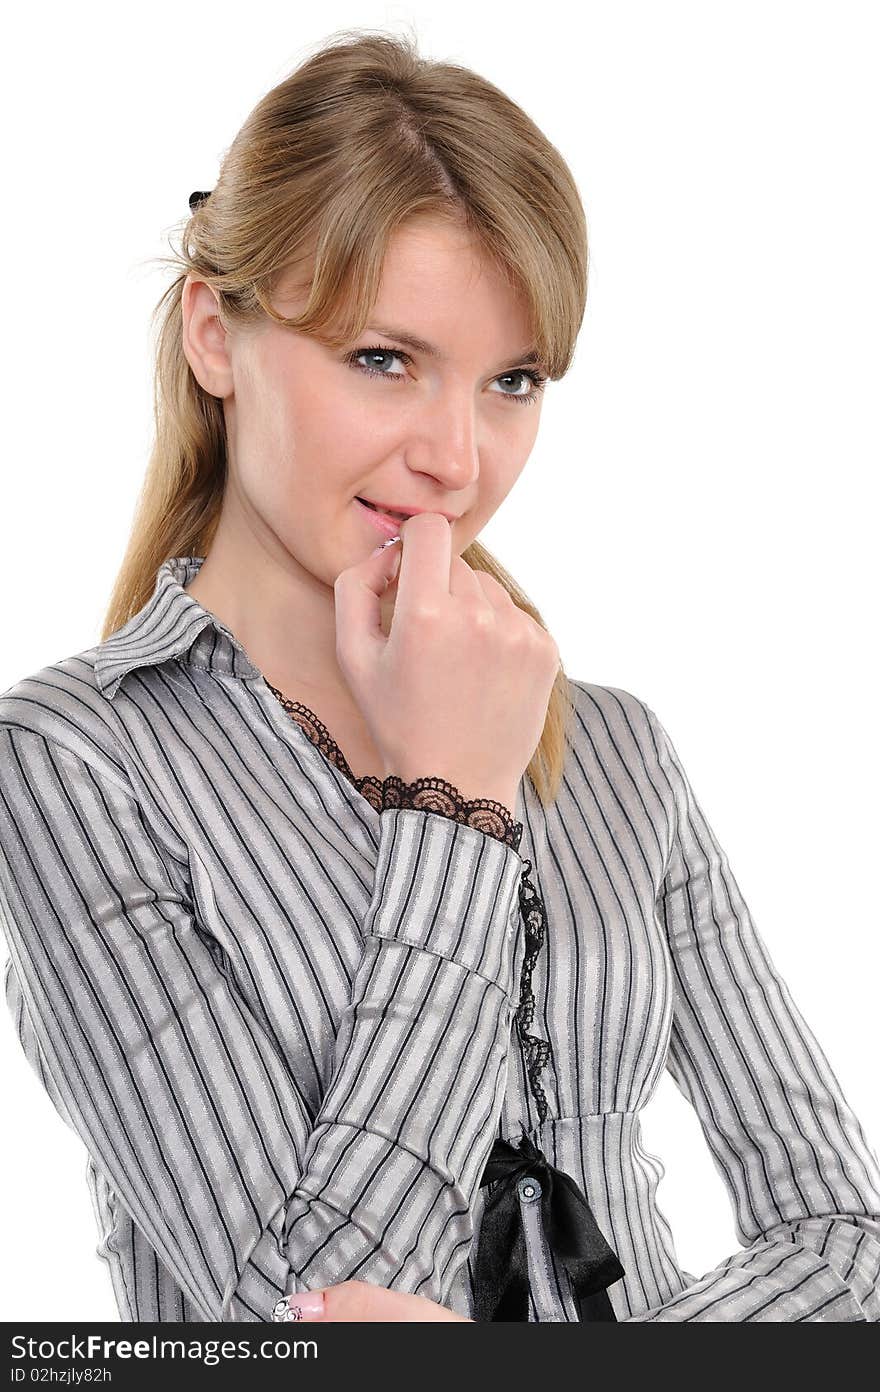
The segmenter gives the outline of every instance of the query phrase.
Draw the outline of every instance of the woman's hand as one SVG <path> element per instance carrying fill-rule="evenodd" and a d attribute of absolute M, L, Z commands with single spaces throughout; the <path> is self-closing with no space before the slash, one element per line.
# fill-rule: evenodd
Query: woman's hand
<path fill-rule="evenodd" d="M 323 1322 L 384 1322 L 473 1321 L 426 1297 L 390 1290 L 372 1283 L 351 1279 L 319 1291 L 293 1293 L 286 1298 L 290 1308 L 289 1319 Z"/>
<path fill-rule="evenodd" d="M 408 517 L 401 525 L 400 541 L 340 573 L 334 585 L 337 661 L 384 764 L 382 777 L 396 775 L 406 782 L 433 776 L 452 782 L 465 798 L 497 799 L 513 813 L 519 784 L 541 738 L 560 661 L 558 648 L 548 632 L 516 604 L 500 583 L 484 572 L 473 570 L 453 549 L 451 524 L 437 512 Z M 399 563 L 393 616 L 387 638 L 381 628 L 382 607 L 395 558 Z"/>

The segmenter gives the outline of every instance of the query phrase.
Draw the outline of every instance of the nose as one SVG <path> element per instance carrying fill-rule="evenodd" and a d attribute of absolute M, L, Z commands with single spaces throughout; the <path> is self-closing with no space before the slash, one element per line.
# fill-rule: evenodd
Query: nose
<path fill-rule="evenodd" d="M 419 444 L 408 451 L 411 464 L 436 478 L 447 492 L 451 493 L 471 487 L 479 477 L 479 442 L 471 395 L 463 392 L 437 400 L 432 411 L 423 417 L 424 431 Z"/>

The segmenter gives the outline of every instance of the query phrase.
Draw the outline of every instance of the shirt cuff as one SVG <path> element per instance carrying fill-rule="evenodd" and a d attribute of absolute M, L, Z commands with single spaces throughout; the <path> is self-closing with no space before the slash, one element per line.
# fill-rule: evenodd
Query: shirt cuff
<path fill-rule="evenodd" d="M 373 897 L 364 922 L 364 933 L 392 939 L 439 954 L 496 983 L 512 1000 L 515 995 L 517 958 L 522 932 L 517 891 L 525 863 L 517 850 L 495 837 L 439 814 L 413 809 L 390 808 L 383 811 Z"/>

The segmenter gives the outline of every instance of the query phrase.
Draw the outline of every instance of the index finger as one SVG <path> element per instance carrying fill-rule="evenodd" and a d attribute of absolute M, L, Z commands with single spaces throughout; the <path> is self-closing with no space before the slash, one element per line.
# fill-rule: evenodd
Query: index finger
<path fill-rule="evenodd" d="M 400 531 L 402 554 L 397 580 L 396 610 L 405 610 L 411 605 L 415 606 L 440 596 L 444 599 L 451 594 L 450 581 L 452 546 L 452 526 L 442 513 L 425 512 L 411 517 L 402 523 Z"/>

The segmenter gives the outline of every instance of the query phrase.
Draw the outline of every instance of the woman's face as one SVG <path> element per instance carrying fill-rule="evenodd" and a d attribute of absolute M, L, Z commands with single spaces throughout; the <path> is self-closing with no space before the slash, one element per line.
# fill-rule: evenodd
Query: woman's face
<path fill-rule="evenodd" d="M 364 334 L 338 351 L 271 321 L 248 334 L 225 333 L 216 315 L 216 301 L 209 285 L 189 279 L 184 292 L 185 352 L 200 383 L 225 403 L 229 465 L 223 524 L 242 546 L 260 546 L 287 568 L 301 567 L 332 588 L 340 571 L 364 559 L 383 540 L 357 498 L 362 497 L 404 510 L 436 510 L 451 515 L 453 553 L 460 554 L 501 504 L 524 467 L 537 433 L 542 401 L 528 372 L 544 370 L 528 362 L 529 326 L 524 305 L 460 229 L 420 219 L 397 231 L 386 254 L 377 301 Z M 282 289 L 272 300 L 278 312 L 292 316 L 306 300 Z M 389 327 L 417 336 L 441 350 L 438 358 L 408 346 Z"/>

